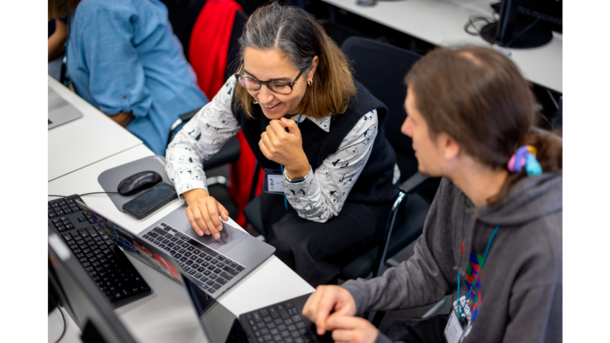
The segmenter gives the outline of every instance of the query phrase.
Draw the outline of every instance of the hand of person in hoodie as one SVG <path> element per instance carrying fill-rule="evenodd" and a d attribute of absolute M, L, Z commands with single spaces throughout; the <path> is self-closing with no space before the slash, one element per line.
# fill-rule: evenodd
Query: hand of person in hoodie
<path fill-rule="evenodd" d="M 332 331 L 332 339 L 338 342 L 374 342 L 378 334 L 378 330 L 370 323 L 365 319 L 354 317 L 356 310 L 356 304 L 351 294 L 345 289 L 338 286 L 331 285 L 327 286 L 318 286 L 316 290 L 308 299 L 305 305 L 302 314 L 316 324 L 318 335 L 323 335 L 328 331 Z"/>
<path fill-rule="evenodd" d="M 328 318 L 326 322 L 326 328 L 328 331 L 332 331 L 332 337 L 335 342 L 374 343 L 378 335 L 378 331 L 376 327 L 371 324 L 368 320 L 359 317 L 347 316 L 337 313 L 333 313 Z"/>

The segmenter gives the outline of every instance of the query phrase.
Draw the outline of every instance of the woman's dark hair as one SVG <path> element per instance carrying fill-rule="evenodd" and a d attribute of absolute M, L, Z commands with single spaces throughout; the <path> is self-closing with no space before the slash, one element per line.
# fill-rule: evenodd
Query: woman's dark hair
<path fill-rule="evenodd" d="M 506 168 L 510 158 L 520 145 L 533 145 L 537 150 L 536 157 L 544 172 L 562 170 L 562 139 L 553 133 L 543 131 L 534 127 L 537 116 L 534 96 L 527 81 L 523 77 L 514 63 L 503 55 L 491 49 L 479 47 L 464 47 L 455 49 L 443 48 L 435 49 L 415 64 L 404 80 L 408 86 L 416 95 L 415 104 L 428 124 L 431 138 L 444 131 L 453 138 L 465 152 L 482 163 L 495 168 Z M 527 175 L 524 170 L 521 174 L 510 174 L 500 192 L 487 201 L 491 206 L 503 199 L 515 183 Z"/>
<path fill-rule="evenodd" d="M 310 70 L 314 57 L 318 56 L 319 60 L 311 88 L 307 86 L 307 91 L 301 103 L 301 111 L 312 117 L 321 118 L 346 112 L 348 101 L 355 95 L 356 90 L 352 77 L 351 69 L 345 56 L 336 44 L 325 32 L 323 28 L 312 15 L 295 6 L 285 6 L 274 2 L 256 10 L 250 17 L 239 40 L 241 60 L 243 61 L 245 47 L 250 47 L 262 50 L 277 49 L 287 57 L 298 70 L 306 68 L 305 73 Z M 244 110 L 247 115 L 252 117 L 252 104 L 254 100 L 244 87 L 236 87 L 235 95 L 238 107 Z"/>

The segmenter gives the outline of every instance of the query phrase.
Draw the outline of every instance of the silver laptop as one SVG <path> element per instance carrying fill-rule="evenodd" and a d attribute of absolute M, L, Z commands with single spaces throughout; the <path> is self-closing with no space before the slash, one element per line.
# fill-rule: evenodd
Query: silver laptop
<path fill-rule="evenodd" d="M 81 112 L 71 104 L 69 103 L 63 98 L 54 90 L 48 85 L 48 130 L 68 122 L 79 118 L 83 116 Z"/>
<path fill-rule="evenodd" d="M 217 240 L 210 236 L 199 237 L 192 228 L 185 213 L 185 206 L 180 207 L 135 236 L 90 207 L 76 200 L 75 201 L 82 210 L 90 213 L 97 221 L 96 225 L 100 225 L 114 241 L 122 247 L 124 251 L 150 265 L 151 260 L 146 251 L 150 251 L 149 247 L 153 245 L 165 251 L 192 279 L 197 281 L 197 285 L 214 298 L 218 298 L 271 256 L 275 248 L 224 222 L 221 238 Z"/>

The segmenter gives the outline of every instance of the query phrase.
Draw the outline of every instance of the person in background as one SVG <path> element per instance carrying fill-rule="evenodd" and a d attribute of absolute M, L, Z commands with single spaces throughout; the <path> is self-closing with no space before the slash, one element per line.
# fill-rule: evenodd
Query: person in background
<path fill-rule="evenodd" d="M 61 77 L 61 68 L 64 56 L 64 49 L 66 42 L 66 38 L 68 35 L 68 29 L 66 25 L 66 18 L 47 21 L 47 74 L 51 75 L 55 79 L 59 81 Z"/>
<path fill-rule="evenodd" d="M 443 177 L 426 219 L 422 235 L 416 243 L 413 256 L 398 267 L 388 269 L 380 278 L 351 280 L 340 286 L 320 286 L 309 298 L 302 313 L 316 323 L 318 335 L 331 330 L 333 339 L 343 342 L 560 342 L 562 338 L 562 141 L 560 137 L 533 127 L 536 117 L 534 96 L 515 64 L 503 55 L 488 48 L 467 47 L 455 49 L 436 49 L 416 63 L 406 77 L 408 88 L 405 106 L 408 114 L 401 131 L 412 138 L 421 173 Z M 395 320 L 382 334 L 369 322 L 353 315 L 369 311 L 405 309 L 435 303 L 447 295 L 452 295 L 452 314 L 440 314 L 424 319 Z"/>
<path fill-rule="evenodd" d="M 67 31 L 66 64 L 71 86 L 77 94 L 138 137 L 156 154 L 163 155 L 167 144 L 170 127 L 182 114 L 203 107 L 207 102 L 207 98 L 197 87 L 195 74 L 183 55 L 181 45 L 172 30 L 165 5 L 156 0 L 116 0 L 112 1 L 98 0 L 48 0 L 49 19 L 61 18 L 68 15 Z"/>
<path fill-rule="evenodd" d="M 240 39 L 242 63 L 217 94 L 177 135 L 168 147 L 166 170 L 177 191 L 188 203 L 186 214 L 196 232 L 220 238 L 221 220 L 229 219 L 226 209 L 207 193 L 203 162 L 219 151 L 225 142 L 241 129 L 258 162 L 266 171 L 266 180 L 274 180 L 274 185 L 283 187 L 279 194 L 263 193 L 261 197 L 263 232 L 266 242 L 276 248 L 275 255 L 312 285 L 330 282 L 338 275 L 341 267 L 370 247 L 377 237 L 376 228 L 384 226 L 393 199 L 397 194 L 394 151 L 386 140 L 383 131 L 387 108 L 361 85 L 354 81 L 346 57 L 312 16 L 296 6 L 284 6 L 274 3 L 257 9 L 251 16 Z"/>

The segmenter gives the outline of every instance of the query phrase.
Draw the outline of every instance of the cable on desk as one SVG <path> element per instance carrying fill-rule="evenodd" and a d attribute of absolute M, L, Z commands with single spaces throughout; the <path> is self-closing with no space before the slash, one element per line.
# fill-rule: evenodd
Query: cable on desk
<path fill-rule="evenodd" d="M 117 192 L 88 192 L 90 193 L 79 194 L 77 195 L 82 196 L 94 194 L 120 194 Z M 67 197 L 67 195 L 55 195 L 49 194 L 48 197 Z"/>
<path fill-rule="evenodd" d="M 55 305 L 58 310 L 59 310 L 63 320 L 63 328 L 62 333 L 55 343 L 57 343 L 61 341 L 61 340 L 64 336 L 67 328 L 67 324 L 66 319 L 61 308 L 54 299 L 51 298 L 53 297 L 49 297 L 49 298 Z"/>
<path fill-rule="evenodd" d="M 464 27 L 465 32 L 471 35 L 476 36 L 481 35 L 482 32 L 481 29 L 474 24 L 481 21 L 485 22 L 485 26 L 486 26 L 493 23 L 493 21 L 489 20 L 491 19 L 486 17 L 475 15 L 470 15 L 468 21 Z M 474 32 L 470 30 L 470 29 L 471 25 L 476 31 Z M 495 25 L 494 27 L 488 26 L 488 29 L 485 31 L 495 28 Z"/>

